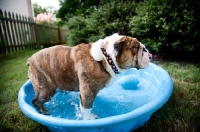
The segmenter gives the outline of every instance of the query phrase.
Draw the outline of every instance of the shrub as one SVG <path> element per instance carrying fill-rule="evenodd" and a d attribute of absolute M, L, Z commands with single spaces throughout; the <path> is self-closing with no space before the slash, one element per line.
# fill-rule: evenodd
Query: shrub
<path fill-rule="evenodd" d="M 167 0 L 169 1 L 161 0 L 149 0 L 142 3 L 138 7 L 137 11 L 137 16 L 134 16 L 130 22 L 130 26 L 132 35 L 137 37 L 141 39 L 143 43 L 144 43 L 153 51 L 159 53 L 171 54 L 175 57 L 185 56 L 186 54 L 199 53 L 197 52 L 200 48 L 200 43 L 199 39 L 200 35 L 199 31 L 200 29 L 198 25 L 200 21 L 199 13 L 197 13 L 199 9 L 200 2 L 194 2 L 189 0 L 185 0 L 185 2 L 177 0 Z"/>
<path fill-rule="evenodd" d="M 131 1 L 125 1 L 127 2 L 121 1 L 111 1 L 111 2 L 102 6 L 97 10 L 91 14 L 91 19 L 95 22 L 91 22 L 93 23 L 92 29 L 94 27 L 96 27 L 99 33 L 97 34 L 100 34 L 104 36 L 110 35 L 116 32 L 118 32 L 119 29 L 123 29 L 126 34 L 130 34 L 129 25 L 129 21 L 132 16 L 136 15 L 135 11 L 136 5 L 136 3 Z"/>
<path fill-rule="evenodd" d="M 72 18 L 70 18 L 66 25 L 68 33 L 68 43 L 74 45 L 83 42 L 87 42 L 96 41 L 99 39 L 112 34 L 118 32 L 119 29 L 123 29 L 127 35 L 130 35 L 129 24 L 129 20 L 135 15 L 136 3 L 131 1 L 119 1 L 111 0 L 111 2 L 101 6 L 91 14 L 89 18 L 85 18 L 81 16 L 76 16 Z"/>
<path fill-rule="evenodd" d="M 85 18 L 81 16 L 75 16 L 71 18 L 70 18 L 68 22 L 66 23 L 67 33 L 68 43 L 70 46 L 74 46 L 80 43 L 87 43 L 88 41 L 87 42 L 88 34 L 88 30 L 86 26 L 87 25 L 86 22 Z"/>

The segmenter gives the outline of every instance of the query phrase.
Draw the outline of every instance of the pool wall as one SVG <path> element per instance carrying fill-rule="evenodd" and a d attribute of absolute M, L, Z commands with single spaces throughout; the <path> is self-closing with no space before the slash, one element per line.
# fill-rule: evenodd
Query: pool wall
<path fill-rule="evenodd" d="M 143 76 L 143 79 L 150 81 L 150 83 L 156 87 L 159 87 L 157 95 L 152 101 L 128 113 L 120 115 L 109 117 L 93 120 L 71 120 L 44 115 L 40 114 L 31 103 L 30 95 L 33 90 L 32 84 L 29 79 L 21 88 L 18 94 L 18 100 L 19 106 L 23 113 L 30 118 L 46 126 L 52 131 L 65 132 L 63 131 L 70 132 L 81 132 L 85 131 L 90 132 L 122 132 L 120 131 L 129 132 L 130 130 L 134 130 L 141 126 L 150 119 L 151 115 L 157 110 L 161 107 L 162 107 L 164 103 L 166 103 L 170 96 L 172 92 L 173 88 L 173 83 L 171 78 L 167 72 L 162 68 L 152 63 L 150 63 L 150 65 L 145 69 L 139 70 L 139 76 Z"/>

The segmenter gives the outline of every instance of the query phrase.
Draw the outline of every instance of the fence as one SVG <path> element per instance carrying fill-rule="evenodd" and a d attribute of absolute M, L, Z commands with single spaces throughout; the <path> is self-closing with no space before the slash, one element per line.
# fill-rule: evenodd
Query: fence
<path fill-rule="evenodd" d="M 53 26 L 37 24 L 36 23 L 32 18 L 28 18 L 20 15 L 4 11 L 3 13 L 1 9 L 0 10 L 0 54 L 1 54 L 18 51 L 20 50 L 24 50 L 28 48 L 32 48 L 42 46 L 49 46 L 66 43 L 67 40 L 66 35 L 66 31 L 63 29 Z"/>

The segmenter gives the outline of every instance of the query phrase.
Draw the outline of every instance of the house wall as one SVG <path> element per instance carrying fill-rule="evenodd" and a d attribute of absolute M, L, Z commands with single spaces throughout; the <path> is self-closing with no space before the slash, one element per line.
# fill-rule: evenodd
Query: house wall
<path fill-rule="evenodd" d="M 0 0 L 0 8 L 2 11 L 6 11 L 4 10 L 11 12 L 23 15 L 29 17 L 33 17 L 32 6 L 31 4 L 31 0 Z"/>

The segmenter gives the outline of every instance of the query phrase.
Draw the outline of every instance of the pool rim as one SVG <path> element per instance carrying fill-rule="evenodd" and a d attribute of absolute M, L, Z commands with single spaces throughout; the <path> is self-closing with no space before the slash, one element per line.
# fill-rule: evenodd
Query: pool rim
<path fill-rule="evenodd" d="M 136 120 L 139 116 L 143 116 L 146 114 L 148 120 L 152 114 L 153 113 L 158 109 L 165 103 L 166 103 L 169 98 L 170 97 L 173 90 L 173 83 L 171 78 L 167 72 L 162 68 L 152 63 L 149 64 L 155 68 L 157 68 L 163 72 L 164 72 L 165 78 L 169 78 L 165 80 L 165 88 L 162 88 L 159 92 L 158 96 L 156 96 L 153 100 L 146 104 L 128 113 L 109 117 L 99 119 L 91 120 L 72 120 L 44 115 L 40 114 L 37 110 L 30 105 L 25 102 L 24 98 L 27 96 L 24 91 L 27 85 L 32 85 L 29 79 L 24 84 L 20 89 L 18 95 L 18 100 L 19 106 L 23 113 L 30 118 L 46 126 L 51 126 L 60 128 L 61 127 L 73 128 L 73 129 L 77 128 L 82 129 L 89 129 L 104 128 L 109 126 L 112 125 L 122 124 L 128 122 L 132 120 Z"/>

